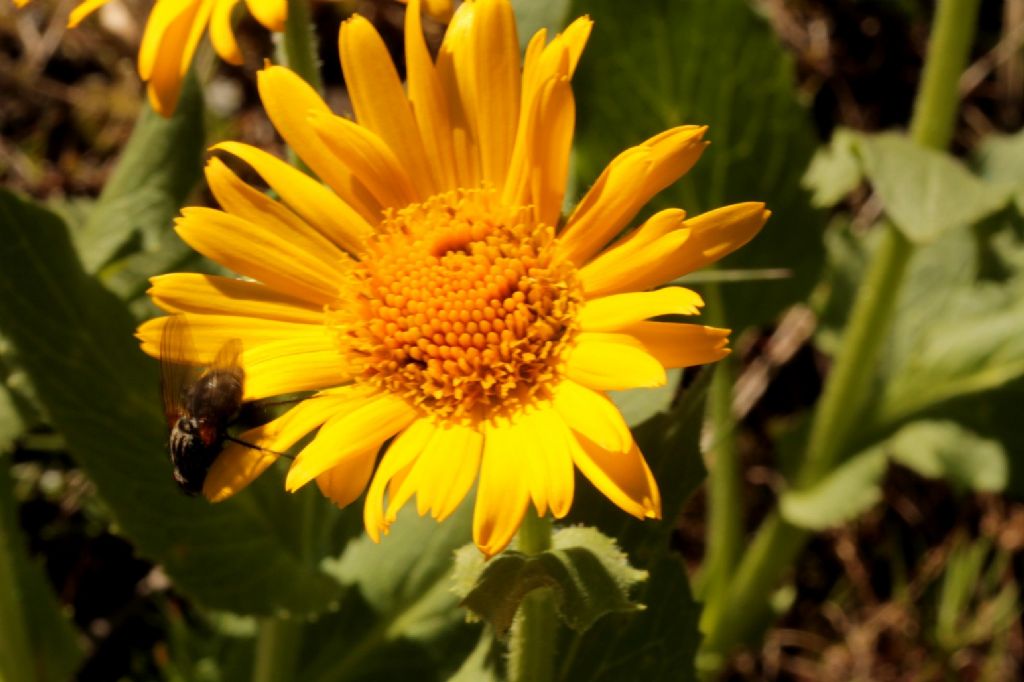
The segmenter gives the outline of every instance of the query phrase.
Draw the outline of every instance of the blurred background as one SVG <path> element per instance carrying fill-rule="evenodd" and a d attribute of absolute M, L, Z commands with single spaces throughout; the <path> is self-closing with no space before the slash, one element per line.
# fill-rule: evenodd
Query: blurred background
<path fill-rule="evenodd" d="M 988 399 L 978 419 L 1005 448 L 1011 471 L 1002 491 L 922 474 L 919 468 L 896 462 L 884 474 L 881 499 L 854 520 L 817 534 L 799 561 L 794 582 L 780 597 L 790 607 L 759 645 L 738 651 L 727 663 L 726 679 L 1014 680 L 1024 678 L 1024 642 L 1019 591 L 1024 572 L 1024 517 L 1019 416 L 1024 387 L 1017 378 Z M 0 449 L 9 457 L 13 497 L 4 508 L 73 626 L 83 653 L 74 680 L 221 679 L 217 632 L 248 626 L 204 612 L 177 591 L 168 576 L 125 539 L 36 397 L 31 383 L 0 335 Z M 786 142 L 770 156 L 741 151 L 742 173 L 782 178 L 793 188 L 815 153 L 840 127 L 869 132 L 904 127 L 910 118 L 934 5 L 926 0 L 759 0 L 749 5 L 750 42 L 734 38 L 735 25 L 722 13 L 700 13 L 677 40 L 703 33 L 703 49 L 721 53 L 721 59 L 694 65 L 734 88 L 759 91 L 759 106 L 724 111 L 694 106 L 702 115 L 685 122 L 711 124 L 712 150 L 730 145 L 729 116 L 764 122 Z M 22 12 L 0 2 L 0 185 L 46 203 L 74 226 L 101 190 L 130 134 L 142 101 L 134 57 L 150 3 L 116 0 L 73 31 L 64 27 L 74 0 L 36 0 Z M 795 201 L 769 181 L 764 190 L 734 199 L 765 200 L 777 213 L 765 231 L 805 226 L 802 239 L 818 240 L 789 281 L 810 303 L 784 306 L 797 297 L 792 291 L 761 307 L 738 294 L 735 347 L 737 381 L 733 409 L 739 417 L 747 522 L 751 528 L 774 500 L 785 458 L 783 438 L 817 400 L 828 365 L 829 329 L 843 308 L 842 278 L 825 264 L 821 245 L 837 233 L 834 216 L 843 215 L 842 233 L 864 234 L 880 215 L 877 197 L 861 186 L 828 211 L 811 207 L 804 189 Z M 992 135 L 1018 132 L 1024 115 L 1024 0 L 984 0 L 969 68 L 959 82 L 963 101 L 952 150 L 963 158 L 977 158 Z M 206 85 L 205 140 L 239 139 L 284 156 L 284 148 L 265 117 L 256 95 L 255 70 L 273 49 L 269 35 L 246 13 L 237 29 L 246 64 L 235 68 L 213 57 L 207 45 L 195 65 Z M 601 62 L 600 42 L 630 22 L 628 9 L 579 0 L 571 14 L 592 13 L 598 25 L 576 81 L 580 110 L 577 174 L 583 188 L 616 150 L 658 130 L 654 125 L 605 136 L 597 122 L 602 97 L 619 97 L 649 74 L 634 70 L 632 82 Z M 329 103 L 337 112 L 349 112 L 337 58 L 336 33 L 339 22 L 355 10 L 374 21 L 400 63 L 403 4 L 345 0 L 314 3 Z M 672 547 L 695 570 L 704 553 L 707 530 L 703 486 L 688 499 L 674 523 Z M 730 72 L 731 64 L 760 41 L 772 46 L 770 76 L 751 73 L 748 81 Z M 138 281 L 123 281 L 123 291 L 139 318 L 150 314 Z M 191 255 L 181 250 L 163 256 L 162 269 L 188 268 Z M 189 203 L 213 203 L 201 187 L 189 194 Z M 791 168 L 775 163 L 778 152 L 793 155 Z M 436 46 L 444 26 L 427 24 Z M 1005 221 L 1020 235 L 1019 216 L 1002 216 Z M 693 202 L 706 208 L 723 202 L 704 197 Z M 751 266 L 776 266 L 770 254 Z M 656 84 L 665 75 L 652 66 Z M 829 300 L 815 309 L 815 295 Z"/>

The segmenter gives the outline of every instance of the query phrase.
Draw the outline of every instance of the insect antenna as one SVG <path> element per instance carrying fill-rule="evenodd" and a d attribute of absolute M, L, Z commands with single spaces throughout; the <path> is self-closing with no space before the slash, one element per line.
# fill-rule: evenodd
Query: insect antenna
<path fill-rule="evenodd" d="M 226 433 L 225 439 L 232 442 L 257 450 L 270 453 L 291 460 L 295 460 L 295 455 L 280 452 L 266 448 L 230 435 Z"/>

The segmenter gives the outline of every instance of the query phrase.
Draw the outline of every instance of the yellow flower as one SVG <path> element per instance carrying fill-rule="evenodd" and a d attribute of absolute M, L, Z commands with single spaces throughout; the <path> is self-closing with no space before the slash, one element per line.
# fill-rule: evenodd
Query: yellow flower
<path fill-rule="evenodd" d="M 215 148 L 249 164 L 276 191 L 277 201 L 241 181 L 221 160 L 212 159 L 207 168 L 208 182 L 222 209 L 185 208 L 176 230 L 192 247 L 250 280 L 177 273 L 154 278 L 150 296 L 164 311 L 185 314 L 205 362 L 230 338 L 242 339 L 247 400 L 312 389 L 320 391 L 276 420 L 241 436 L 279 453 L 319 429 L 290 466 L 285 486 L 292 491 L 312 480 L 339 506 L 353 502 L 366 488 L 364 526 L 375 541 L 414 495 L 419 512 L 444 520 L 477 483 L 473 533 L 475 543 L 489 556 L 506 547 L 532 502 L 537 512 L 562 518 L 572 506 L 575 468 L 621 509 L 639 518 L 660 516 L 659 490 L 623 419 L 604 392 L 664 384 L 665 369 L 713 362 L 727 355 L 727 330 L 651 319 L 663 315 L 694 315 L 703 303 L 696 293 L 678 286 L 649 290 L 725 256 L 752 238 L 769 216 L 762 203 L 737 204 L 691 218 L 673 208 L 655 214 L 627 236 L 614 241 L 650 198 L 689 170 L 705 147 L 703 127 L 682 126 L 657 135 L 615 158 L 565 221 L 560 218 L 575 116 L 570 80 L 590 31 L 591 20 L 581 17 L 548 44 L 543 30 L 530 41 L 522 65 L 512 10 L 507 0 L 477 0 L 458 7 L 434 63 L 421 32 L 419 0 L 411 0 L 406 17 L 407 92 L 375 28 L 358 15 L 342 24 L 339 40 L 341 60 L 357 123 L 333 114 L 315 92 L 287 68 L 269 67 L 258 73 L 260 96 L 275 127 L 323 184 L 257 148 L 229 141 Z M 232 444 L 214 461 L 203 492 L 220 501 L 241 489 L 273 462 L 275 455 Z M 165 317 L 141 325 L 143 350 L 156 357 Z"/>
<path fill-rule="evenodd" d="M 240 0 L 157 0 L 147 21 L 138 57 L 139 76 L 148 83 L 147 94 L 152 107 L 163 116 L 170 116 L 175 110 L 183 79 L 189 68 L 199 40 L 208 24 L 214 49 L 227 62 L 238 65 L 244 63 L 231 26 L 231 13 Z M 263 26 L 272 31 L 283 31 L 287 15 L 287 0 L 245 0 L 249 11 Z M 86 17 L 108 2 L 108 0 L 83 0 L 69 14 L 68 27 L 73 29 Z M 19 7 L 26 5 L 30 0 L 14 0 Z"/>

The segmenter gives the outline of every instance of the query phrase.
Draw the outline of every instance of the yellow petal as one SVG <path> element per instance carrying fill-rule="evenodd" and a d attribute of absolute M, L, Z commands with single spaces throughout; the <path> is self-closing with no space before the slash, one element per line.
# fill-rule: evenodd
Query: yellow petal
<path fill-rule="evenodd" d="M 371 224 L 375 224 L 380 218 L 383 205 L 369 194 L 359 177 L 346 162 L 345 158 L 331 148 L 325 146 L 321 136 L 308 124 L 312 116 L 331 117 L 331 112 L 319 95 L 308 83 L 289 69 L 277 66 L 270 66 L 257 73 L 257 81 L 261 99 L 272 123 L 289 145 L 308 166 L 345 202 Z"/>
<path fill-rule="evenodd" d="M 537 451 L 546 486 L 545 498 L 553 516 L 557 519 L 563 518 L 570 510 L 574 495 L 575 474 L 572 456 L 571 440 L 573 436 L 560 415 L 554 409 L 540 409 L 529 416 L 525 427 L 530 429 L 536 436 Z M 536 504 L 538 496 L 531 490 L 531 496 Z"/>
<path fill-rule="evenodd" d="M 251 14 L 265 27 L 269 30 L 282 33 L 285 29 L 285 25 L 287 17 L 287 0 L 246 0 L 246 4 Z"/>
<path fill-rule="evenodd" d="M 321 303 L 326 303 L 337 299 L 341 267 L 331 267 L 302 244 L 290 239 L 291 235 L 282 236 L 260 225 L 245 220 L 235 215 L 203 207 L 184 208 L 181 216 L 176 222 L 176 230 L 181 238 L 200 253 L 240 274 L 256 279 L 289 295 Z"/>
<path fill-rule="evenodd" d="M 165 2 L 157 3 L 147 22 L 139 54 L 139 69 L 141 77 L 148 82 L 147 94 L 152 107 L 162 116 L 169 117 L 175 110 L 183 79 L 188 70 L 197 44 L 208 22 L 213 5 L 212 0 L 199 0 L 191 2 L 175 3 Z M 177 5 L 159 11 L 162 5 Z"/>
<path fill-rule="evenodd" d="M 206 176 L 212 192 L 225 211 L 244 218 L 251 223 L 259 225 L 299 243 L 308 251 L 330 264 L 344 260 L 344 267 L 352 267 L 351 258 L 333 241 L 312 227 L 288 208 L 244 182 L 219 159 L 213 157 L 206 166 Z"/>
<path fill-rule="evenodd" d="M 435 432 L 435 425 L 428 419 L 417 419 L 396 437 L 383 456 L 368 490 L 364 506 L 364 524 L 368 534 L 374 542 L 379 542 L 381 533 L 386 533 L 390 525 L 393 521 L 393 517 L 385 518 L 383 511 L 383 497 L 389 481 L 403 471 L 408 472 L 411 465 L 423 450 Z M 396 505 L 396 513 L 409 497 Z"/>
<path fill-rule="evenodd" d="M 210 20 L 210 36 L 214 49 L 221 58 L 230 63 L 240 65 L 244 63 L 244 59 L 238 46 L 232 26 L 232 12 L 239 0 L 216 0 Z"/>
<path fill-rule="evenodd" d="M 289 322 L 230 315 L 213 315 L 184 313 L 183 317 L 191 333 L 195 347 L 195 363 L 209 365 L 225 343 L 233 339 L 240 339 L 244 348 L 252 348 L 265 343 L 286 340 L 316 332 L 319 327 Z M 160 344 L 165 325 L 172 318 L 164 316 L 152 319 L 140 324 L 135 335 L 141 342 L 142 351 L 154 358 L 160 358 Z"/>
<path fill-rule="evenodd" d="M 521 465 L 526 475 L 530 497 L 539 516 L 545 516 L 549 507 L 556 518 L 564 517 L 571 505 L 574 488 L 574 470 L 568 440 L 571 436 L 559 414 L 549 404 L 519 415 L 516 428 L 520 445 Z"/>
<path fill-rule="evenodd" d="M 268 153 L 249 145 L 235 142 L 224 142 L 211 147 L 239 157 L 252 167 L 298 215 L 331 241 L 341 246 L 351 253 L 362 253 L 364 241 L 373 233 L 373 228 L 363 217 L 331 191 L 308 176 Z"/>
<path fill-rule="evenodd" d="M 489 559 L 506 547 L 516 532 L 526 512 L 530 499 L 527 477 L 520 464 L 520 442 L 516 437 L 517 431 L 508 424 L 500 426 L 485 422 L 483 454 L 473 520 L 473 540 L 478 547 Z"/>
<path fill-rule="evenodd" d="M 645 258 L 644 265 L 651 267 L 660 264 L 663 259 L 663 253 L 648 247 L 661 237 L 673 233 L 680 238 L 680 244 L 688 238 L 689 230 L 681 230 L 686 215 L 685 211 L 673 208 L 660 211 L 647 219 L 641 227 L 631 232 L 624 238 L 601 253 L 579 269 L 579 277 L 585 293 L 590 298 L 614 292 L 641 289 L 640 287 L 627 288 L 620 285 L 622 280 L 631 280 L 636 270 L 644 270 L 643 266 L 637 266 L 638 259 Z"/>
<path fill-rule="evenodd" d="M 394 504 L 388 504 L 387 518 L 392 519 L 404 502 L 402 498 L 407 487 L 416 490 L 418 514 L 422 515 L 429 511 L 435 520 L 442 521 L 453 513 L 475 482 L 479 466 L 483 441 L 482 434 L 476 429 L 456 424 L 438 427 L 423 449 L 398 493 Z"/>
<path fill-rule="evenodd" d="M 69 14 L 67 25 L 68 28 L 75 28 L 88 16 L 107 3 L 110 0 L 84 0 L 75 7 Z M 16 0 L 15 5 L 21 7 L 28 2 L 20 2 Z"/>
<path fill-rule="evenodd" d="M 318 142 L 319 147 L 326 149 L 335 166 L 346 170 L 364 194 L 368 193 L 377 209 L 376 220 L 382 218 L 382 209 L 401 208 L 418 201 L 416 190 L 398 159 L 387 145 L 369 129 L 343 118 L 327 114 L 314 113 L 309 116 L 307 124 Z"/>
<path fill-rule="evenodd" d="M 411 0 L 405 16 L 405 43 L 408 96 L 433 174 L 439 187 L 452 188 L 460 186 L 455 161 L 448 103 L 424 39 L 420 14 L 420 0 Z"/>
<path fill-rule="evenodd" d="M 380 446 L 386 440 L 403 429 L 418 416 L 417 411 L 402 399 L 389 394 L 377 394 L 354 406 L 351 410 L 325 424 L 312 443 L 301 452 L 291 466 L 286 479 L 286 490 L 294 491 L 321 473 L 354 453 Z"/>
<path fill-rule="evenodd" d="M 584 438 L 578 438 L 573 451 L 573 458 L 577 468 L 605 496 L 624 511 L 638 518 L 661 518 L 661 499 L 656 482 L 639 449 L 635 444 L 624 453 L 605 450 Z"/>
<path fill-rule="evenodd" d="M 456 10 L 446 31 L 437 57 L 436 72 L 448 106 L 458 185 L 462 187 L 478 187 L 481 181 L 480 158 L 476 131 L 473 127 L 476 118 L 471 118 L 468 112 L 468 102 L 474 99 L 469 91 L 473 84 L 472 79 L 468 78 L 472 67 L 467 62 L 471 57 L 469 42 L 477 3 L 463 2 Z"/>
<path fill-rule="evenodd" d="M 378 135 L 400 159 L 422 198 L 433 195 L 439 188 L 432 177 L 420 134 L 397 73 L 384 42 L 370 22 L 358 14 L 343 22 L 339 35 L 339 51 L 347 88 L 357 120 Z"/>
<path fill-rule="evenodd" d="M 356 500 L 365 488 L 372 474 L 378 448 L 374 447 L 365 451 L 352 454 L 328 470 L 316 477 L 316 482 L 323 495 L 331 500 L 334 504 L 340 508 L 344 507 Z"/>
<path fill-rule="evenodd" d="M 317 428 L 346 406 L 351 398 L 344 396 L 318 396 L 301 402 L 279 418 L 241 434 L 238 439 L 257 446 L 262 449 L 255 449 L 236 443 L 229 443 L 213 463 L 204 482 L 203 494 L 213 502 L 219 502 L 237 493 L 258 476 L 278 458 L 278 453 L 284 453 L 308 433 Z"/>
<path fill-rule="evenodd" d="M 568 161 L 571 150 L 575 116 L 575 105 L 568 79 L 568 54 L 563 51 L 560 70 L 539 84 L 537 93 L 523 93 L 529 104 L 524 110 L 520 122 L 504 195 L 505 202 L 514 205 L 533 205 L 537 222 L 555 226 L 559 220 L 568 172 Z"/>
<path fill-rule="evenodd" d="M 555 410 L 564 424 L 609 451 L 624 452 L 632 446 L 633 439 L 630 431 L 617 407 L 607 397 L 569 380 L 564 380 L 555 388 L 553 403 Z"/>
<path fill-rule="evenodd" d="M 602 297 L 586 301 L 577 318 L 583 331 L 617 331 L 622 327 L 642 320 L 663 315 L 696 315 L 704 304 L 700 296 L 694 291 L 681 287 L 666 287 L 666 288 L 648 292 L 633 292 Z"/>
<path fill-rule="evenodd" d="M 456 60 L 456 69 L 465 64 L 471 71 L 466 76 L 474 84 L 466 91 L 470 96 L 465 102 L 472 128 L 477 131 L 477 140 L 480 149 L 482 180 L 498 187 L 503 187 L 515 141 L 519 113 L 521 77 L 520 66 L 520 51 L 515 21 L 510 2 L 499 0 L 477 0 L 468 45 L 470 55 L 466 60 Z"/>
<path fill-rule="evenodd" d="M 667 380 L 663 366 L 634 338 L 624 334 L 583 332 L 579 334 L 576 347 L 571 350 L 567 360 L 566 377 L 587 387 L 597 390 L 620 390 L 642 387 L 652 387 L 664 385 Z"/>
<path fill-rule="evenodd" d="M 623 152 L 610 163 L 571 215 L 559 239 L 559 251 L 580 266 L 613 239 L 652 197 L 687 172 L 696 162 L 706 145 L 702 139 L 707 127 L 681 126 L 662 133 L 637 146 Z"/>
<path fill-rule="evenodd" d="M 624 327 L 621 331 L 637 338 L 652 355 L 666 368 L 686 367 L 710 363 L 722 359 L 730 353 L 728 346 L 728 336 L 731 330 L 699 325 L 644 321 Z"/>
<path fill-rule="evenodd" d="M 150 278 L 151 286 L 147 292 L 155 305 L 168 312 L 183 312 L 242 316 L 302 323 L 312 325 L 323 325 L 324 318 L 322 306 L 281 293 L 260 283 L 219 276 L 194 273 L 174 273 Z"/>
<path fill-rule="evenodd" d="M 244 400 L 252 400 L 277 395 L 337 386 L 351 379 L 351 369 L 340 352 L 335 340 L 329 335 L 324 327 L 314 327 L 305 334 L 245 348 L 240 362 L 245 370 Z"/>

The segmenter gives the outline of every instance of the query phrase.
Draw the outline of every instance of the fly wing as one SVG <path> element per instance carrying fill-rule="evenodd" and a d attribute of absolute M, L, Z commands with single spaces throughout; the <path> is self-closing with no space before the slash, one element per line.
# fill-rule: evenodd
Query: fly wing
<path fill-rule="evenodd" d="M 177 313 L 167 318 L 160 341 L 161 387 L 163 406 L 168 426 L 173 428 L 178 419 L 185 411 L 185 400 L 187 388 L 195 383 L 199 375 L 199 367 L 193 364 L 196 356 L 194 343 L 185 316 Z"/>
<path fill-rule="evenodd" d="M 210 369 L 216 370 L 227 371 L 233 373 L 241 373 L 241 367 L 240 360 L 243 348 L 241 340 L 237 338 L 227 340 L 216 355 Z"/>

